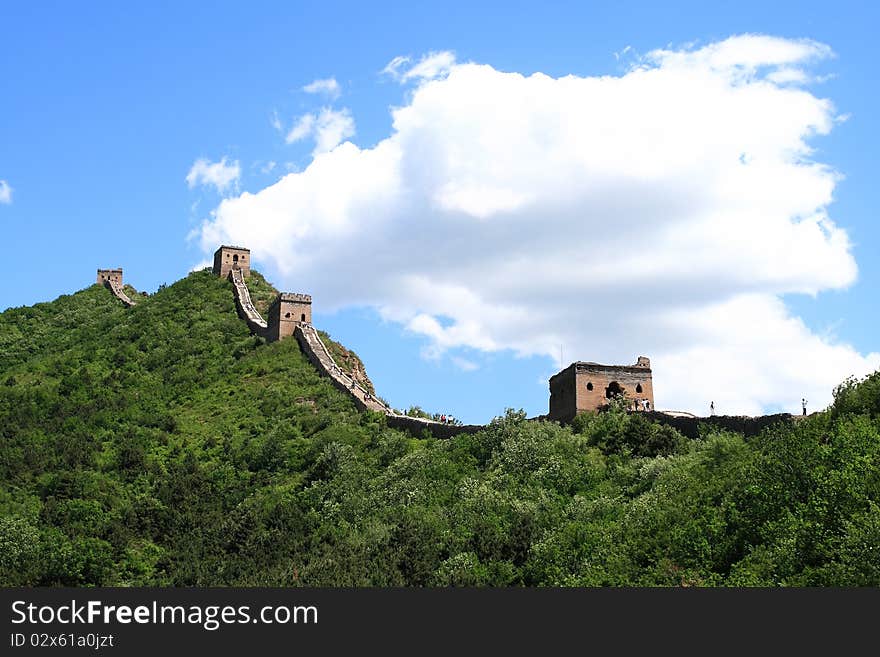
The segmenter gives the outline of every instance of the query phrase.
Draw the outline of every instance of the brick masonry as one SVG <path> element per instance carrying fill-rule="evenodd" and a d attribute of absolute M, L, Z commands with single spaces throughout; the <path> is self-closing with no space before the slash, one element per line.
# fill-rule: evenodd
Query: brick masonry
<path fill-rule="evenodd" d="M 243 247 L 221 245 L 214 254 L 213 273 L 225 279 L 233 269 L 240 269 L 244 277 L 248 277 L 250 270 L 250 250 Z"/>
<path fill-rule="evenodd" d="M 549 419 L 557 421 L 569 422 L 579 413 L 587 411 L 596 411 L 606 406 L 614 395 L 624 396 L 634 410 L 643 410 L 642 402 L 648 402 L 650 411 L 654 409 L 654 398 L 650 360 L 642 355 L 633 366 L 605 365 L 592 362 L 575 362 L 552 377 L 549 382 L 550 392 Z"/>
<path fill-rule="evenodd" d="M 110 269 L 99 269 L 97 271 L 97 278 L 96 283 L 102 285 L 109 281 L 115 281 L 121 285 L 123 281 L 123 272 L 122 268 Z"/>
<path fill-rule="evenodd" d="M 304 324 L 311 324 L 312 315 L 311 311 L 312 305 L 311 295 L 292 293 L 280 293 L 268 310 L 268 341 L 276 341 L 286 337 L 292 336 L 297 325 Z"/>

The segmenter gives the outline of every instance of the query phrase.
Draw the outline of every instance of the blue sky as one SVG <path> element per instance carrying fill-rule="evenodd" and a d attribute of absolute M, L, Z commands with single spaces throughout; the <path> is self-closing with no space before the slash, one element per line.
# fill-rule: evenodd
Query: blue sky
<path fill-rule="evenodd" d="M 4 61 L 0 111 L 0 223 L 6 234 L 6 283 L 0 291 L 0 308 L 33 304 L 89 285 L 98 266 L 124 266 L 126 281 L 147 292 L 183 276 L 206 256 L 211 237 L 247 237 L 257 267 L 284 290 L 315 292 L 315 323 L 361 355 L 380 393 L 398 408 L 412 404 L 480 423 L 514 406 L 534 415 L 547 411 L 547 377 L 564 361 L 634 362 L 642 352 L 654 358 L 656 406 L 704 412 L 713 398 L 722 413 L 791 410 L 803 394 L 822 405 L 842 373 L 862 374 L 876 366 L 877 286 L 880 281 L 877 253 L 878 101 L 873 40 L 880 13 L 872 3 L 654 3 L 493 3 L 293 5 L 289 3 L 5 3 L 0 10 L 0 61 Z M 327 197 L 301 204 L 296 190 L 276 188 L 287 224 L 274 227 L 262 201 L 285 175 L 310 172 L 319 128 L 294 141 L 295 126 L 319 125 L 324 114 L 363 155 L 400 132 L 404 162 L 431 162 L 440 147 L 427 129 L 392 127 L 392 107 L 409 108 L 408 121 L 437 117 L 436 135 L 463 125 L 453 110 L 476 97 L 455 96 L 478 73 L 515 97 L 518 92 L 501 73 L 520 73 L 521 80 L 623 77 L 636 66 L 672 67 L 671 58 L 644 59 L 653 50 L 689 53 L 744 33 L 766 35 L 790 43 L 821 43 L 802 59 L 812 81 L 801 85 L 812 98 L 833 102 L 832 124 L 807 138 L 811 151 L 804 157 L 833 171 L 832 201 L 815 201 L 850 242 L 846 249 L 806 234 L 803 242 L 816 249 L 773 273 L 727 284 L 723 272 L 695 268 L 700 284 L 666 300 L 662 286 L 641 299 L 660 277 L 653 268 L 607 297 L 581 285 L 537 308 L 480 285 L 514 265 L 521 251 L 491 253 L 500 236 L 521 230 L 521 243 L 542 243 L 541 223 L 507 197 L 517 189 L 486 183 L 501 200 L 487 209 L 458 178 L 447 179 L 443 212 L 430 211 L 432 219 L 389 228 L 384 243 L 425 251 L 426 268 L 369 253 L 358 270 L 354 246 L 387 227 L 348 209 L 344 227 L 306 245 L 327 251 L 312 268 L 299 262 L 303 207 L 325 208 Z M 576 198 L 570 207 L 541 190 L 539 210 L 551 222 L 576 207 L 610 208 L 608 217 L 624 216 L 641 187 L 629 190 L 621 182 L 644 172 L 626 172 L 600 207 Z M 708 326 L 693 335 L 684 308 L 702 307 L 698 317 L 748 317 L 750 328 L 765 321 L 776 342 Z M 774 242 L 756 227 L 753 241 L 776 245 L 778 256 L 761 252 L 730 266 L 760 272 L 785 259 L 788 223 Z M 198 160 L 239 166 L 233 181 L 222 188 L 188 174 Z M 488 68 L 405 76 L 433 54 L 452 53 L 457 66 L 472 62 Z M 342 151 L 325 154 L 326 184 L 352 185 Z M 638 239 L 647 230 L 633 218 L 615 231 L 634 238 L 622 246 L 601 240 L 604 249 L 654 248 Z M 471 241 L 485 238 L 485 259 L 466 260 L 456 236 Z M 728 378 L 715 371 L 745 360 L 763 363 L 766 371 L 734 371 Z M 317 80 L 335 80 L 339 92 L 309 93 L 302 88 Z M 351 197 L 398 215 L 403 205 L 385 205 L 360 190 Z M 471 142 L 494 129 L 474 109 Z M 787 366 L 795 358 L 829 365 L 822 371 Z M 384 265 L 402 275 L 396 279 L 386 270 L 373 286 L 363 282 Z M 804 135 L 811 131 L 816 101 L 804 110 Z M 560 250 L 551 244 L 539 254 L 546 266 Z M 495 217 L 511 218 L 507 229 L 485 228 Z M 646 308 L 644 325 L 622 298 Z M 502 113 L 514 132 L 519 124 L 509 107 Z M 651 218 L 659 231 L 672 208 Z M 555 130 L 552 118 L 525 127 Z M 261 237 L 284 246 L 260 251 Z M 639 88 L 634 82 L 629 105 L 639 105 Z M 558 83 L 547 96 L 566 102 Z M 410 60 L 382 73 L 397 56 Z M 575 245 L 587 252 L 594 245 L 585 238 Z M 706 376 L 705 391 L 688 383 Z M 702 93 L 693 79 L 681 89 Z M 467 305 L 454 300 L 470 287 Z M 658 268 L 677 260 L 673 250 Z M 782 343 L 798 347 L 780 356 Z M 705 126 L 723 133 L 725 123 Z M 300 181 L 308 188 L 317 173 Z M 651 216 L 650 203 L 638 215 Z"/>

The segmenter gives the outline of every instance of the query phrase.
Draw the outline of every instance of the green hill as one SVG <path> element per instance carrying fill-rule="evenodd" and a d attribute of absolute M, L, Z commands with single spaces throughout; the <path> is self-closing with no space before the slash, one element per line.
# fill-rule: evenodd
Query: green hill
<path fill-rule="evenodd" d="M 230 282 L 199 271 L 126 309 L 104 288 L 95 286 L 57 300 L 0 313 L 0 585 L 270 585 L 879 585 L 880 577 L 880 374 L 841 386 L 832 410 L 751 438 L 708 430 L 696 441 L 619 409 L 578 418 L 573 427 L 526 421 L 523 413 L 510 411 L 481 432 L 445 440 L 411 436 L 388 428 L 382 415 L 358 413 L 347 396 L 317 374 L 292 338 L 271 344 L 250 335 L 236 314 Z M 248 281 L 256 305 L 266 304 L 276 292 L 255 272 Z M 354 353 L 335 343 L 327 345 L 353 369 L 364 370 Z"/>

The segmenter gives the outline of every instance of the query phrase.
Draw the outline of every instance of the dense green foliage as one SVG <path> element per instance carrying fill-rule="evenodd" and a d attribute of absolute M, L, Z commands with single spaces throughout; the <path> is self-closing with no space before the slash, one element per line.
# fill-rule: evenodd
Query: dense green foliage
<path fill-rule="evenodd" d="M 199 271 L 126 309 L 98 285 L 52 302 L 0 313 L 0 584 L 22 585 L 880 585 L 880 375 L 841 385 L 832 409 L 747 440 L 736 434 L 710 433 L 695 441 L 616 407 L 604 414 L 581 416 L 572 427 L 528 420 L 512 410 L 481 432 L 442 441 L 412 437 L 388 428 L 379 414 L 359 414 L 346 396 L 315 372 L 292 339 L 268 345 L 250 335 L 235 313 L 230 283 Z M 251 282 L 255 299 L 270 299 L 271 287 L 256 276 Z"/>

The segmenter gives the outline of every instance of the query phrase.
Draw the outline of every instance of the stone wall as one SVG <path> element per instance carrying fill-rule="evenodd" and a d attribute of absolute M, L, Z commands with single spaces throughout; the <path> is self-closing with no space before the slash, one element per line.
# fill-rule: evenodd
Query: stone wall
<path fill-rule="evenodd" d="M 431 420 L 396 414 L 387 416 L 387 423 L 389 427 L 409 432 L 418 437 L 426 430 L 434 437 L 440 439 L 450 438 L 461 433 L 470 434 L 486 429 L 484 425 L 454 425 L 441 423 Z"/>
<path fill-rule="evenodd" d="M 270 309 L 270 323 L 266 322 L 253 304 L 245 279 L 248 269 L 230 266 L 225 271 L 233 286 L 235 302 L 239 314 L 253 333 L 271 340 L 275 324 L 274 339 L 294 335 L 307 357 L 320 373 L 329 377 L 335 387 L 349 396 L 360 411 L 377 411 L 386 416 L 388 426 L 420 436 L 426 431 L 436 438 L 448 438 L 461 433 L 472 434 L 487 428 L 482 425 L 451 425 L 428 419 L 400 415 L 340 368 L 311 323 L 311 296 L 298 294 L 281 294 Z M 653 408 L 653 390 L 649 360 L 641 356 L 635 366 L 610 366 L 593 363 L 577 362 L 550 378 L 550 414 L 530 419 L 568 422 L 579 412 L 601 409 L 607 403 L 606 388 L 616 381 L 628 398 L 649 399 Z M 781 414 L 755 417 L 743 416 L 692 417 L 651 411 L 645 414 L 648 419 L 673 427 L 688 438 L 696 439 L 707 429 L 715 428 L 752 436 L 775 424 L 794 422 L 793 415 Z M 137 303 L 125 294 L 122 282 L 122 269 L 98 269 L 97 282 L 104 285 L 128 308 Z M 217 255 L 235 247 L 221 247 L 215 255 L 215 267 L 218 263 Z M 635 392 L 640 384 L 642 392 Z"/>
<path fill-rule="evenodd" d="M 250 330 L 255 334 L 268 339 L 269 330 L 266 322 L 258 312 L 252 301 L 246 284 L 244 278 L 244 272 L 240 269 L 229 269 L 229 280 L 233 283 L 234 295 L 237 309 L 240 317 L 244 319 Z"/>
<path fill-rule="evenodd" d="M 482 425 L 454 425 L 398 414 L 339 367 L 311 323 L 311 296 L 284 293 L 272 305 L 278 309 L 278 324 L 287 319 L 292 327 L 289 332 L 276 329 L 276 333 L 293 334 L 307 357 L 320 373 L 329 377 L 335 387 L 348 395 L 360 411 L 372 410 L 386 415 L 388 426 L 420 436 L 426 431 L 436 438 L 448 438 L 461 433 L 472 434 L 487 428 Z M 641 356 L 635 366 L 612 366 L 580 362 L 574 363 L 550 379 L 550 414 L 529 419 L 534 421 L 549 420 L 568 422 L 579 412 L 601 409 L 608 402 L 604 392 L 612 381 L 616 381 L 628 397 L 649 399 L 653 408 L 653 392 L 650 363 L 647 358 Z M 651 411 L 645 414 L 648 419 L 673 427 L 687 437 L 693 439 L 699 438 L 702 431 L 713 428 L 736 432 L 748 437 L 757 435 L 766 428 L 779 423 L 791 423 L 796 419 L 788 413 L 756 417 L 742 416 L 724 416 L 694 417 Z M 253 333 L 270 339 L 271 325 L 264 320 L 252 302 L 245 280 L 246 268 L 230 267 L 226 271 L 232 284 L 238 312 Z M 97 282 L 104 285 L 128 308 L 137 303 L 125 294 L 122 282 L 122 269 L 98 269 Z M 635 392 L 638 385 L 642 387 L 641 393 Z M 308 321 L 301 321 L 304 313 Z"/>
<path fill-rule="evenodd" d="M 309 324 L 300 323 L 295 328 L 294 334 L 303 351 L 318 371 L 330 378 L 333 385 L 350 396 L 359 410 L 370 410 L 380 412 L 387 415 L 393 415 L 394 411 L 383 403 L 347 374 L 336 364 L 314 327 Z"/>
<path fill-rule="evenodd" d="M 244 320 L 252 332 L 273 341 L 293 335 L 297 340 L 303 352 L 312 364 L 320 373 L 329 377 L 334 387 L 347 394 L 360 411 L 370 410 L 384 414 L 390 427 L 408 431 L 419 436 L 427 431 L 436 438 L 447 438 L 460 433 L 474 433 L 485 427 L 478 425 L 454 425 L 423 418 L 416 418 L 398 414 L 380 400 L 369 390 L 339 367 L 311 323 L 311 295 L 281 292 L 268 310 L 268 322 L 262 318 L 252 302 L 245 278 L 250 269 L 234 264 L 242 262 L 241 255 L 246 252 L 249 261 L 249 250 L 238 247 L 221 246 L 215 254 L 214 273 L 221 275 L 225 272 L 233 284 L 234 295 L 239 316 Z M 239 260 L 232 259 L 237 252 Z"/>
<path fill-rule="evenodd" d="M 354 352 L 347 349 L 342 345 L 337 343 L 333 344 L 324 342 L 337 365 L 338 365 L 368 391 L 372 394 L 376 394 L 374 385 L 367 375 L 364 364 Z"/>
<path fill-rule="evenodd" d="M 459 433 L 472 433 L 484 427 L 474 425 L 462 426 L 450 425 L 427 419 L 398 415 L 356 380 L 344 372 L 335 361 L 316 330 L 311 324 L 311 296 L 285 293 L 280 295 L 269 309 L 269 322 L 264 321 L 252 303 L 242 270 L 230 268 L 229 277 L 232 282 L 238 312 L 253 333 L 274 341 L 290 335 L 295 336 L 303 352 L 318 371 L 329 378 L 335 387 L 349 396 L 360 411 L 376 411 L 385 415 L 389 426 L 421 435 L 426 429 L 437 438 L 446 438 Z M 304 313 L 309 321 L 301 321 Z"/>
<path fill-rule="evenodd" d="M 341 369 L 335 361 L 317 331 L 311 324 L 311 299 L 310 295 L 282 293 L 270 307 L 268 323 L 261 317 L 251 301 L 249 292 L 241 270 L 231 269 L 229 276 L 233 284 L 236 303 L 239 314 L 253 333 L 264 336 L 270 341 L 293 335 L 297 340 L 303 352 L 318 371 L 329 378 L 335 387 L 349 396 L 360 411 L 370 410 L 384 414 L 390 427 L 408 431 L 419 436 L 426 430 L 438 438 L 447 438 L 460 433 L 473 433 L 484 428 L 478 425 L 451 425 L 423 418 L 416 418 L 397 414 L 358 381 Z"/>
<path fill-rule="evenodd" d="M 368 391 L 357 381 L 341 370 L 335 362 L 314 327 L 309 324 L 300 323 L 295 328 L 294 334 L 303 351 L 318 371 L 329 377 L 335 387 L 349 395 L 357 408 L 361 411 L 369 410 L 384 413 L 389 427 L 408 431 L 418 436 L 426 430 L 436 438 L 447 438 L 460 433 L 474 433 L 486 427 L 475 425 L 456 426 L 422 418 L 416 418 L 398 414 Z"/>
<path fill-rule="evenodd" d="M 699 438 L 701 434 L 701 427 L 719 429 L 739 433 L 747 437 L 758 435 L 766 428 L 780 423 L 791 423 L 795 420 L 792 415 L 785 413 L 761 416 L 725 416 L 691 417 L 674 416 L 659 412 L 646 413 L 647 418 L 672 427 L 676 429 L 688 438 L 695 439 Z"/>
<path fill-rule="evenodd" d="M 120 267 L 116 269 L 97 269 L 97 277 L 96 282 L 106 287 L 127 307 L 133 306 L 136 302 L 127 296 L 123 287 L 123 271 Z"/>

